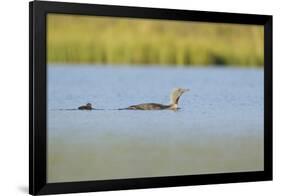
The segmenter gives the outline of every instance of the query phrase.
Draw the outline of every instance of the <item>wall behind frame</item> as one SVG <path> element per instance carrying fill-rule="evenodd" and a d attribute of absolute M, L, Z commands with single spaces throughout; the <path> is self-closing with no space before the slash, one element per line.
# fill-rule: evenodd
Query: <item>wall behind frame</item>
<path fill-rule="evenodd" d="M 0 195 L 26 195 L 28 191 L 28 1 L 18 0 L 16 1 L 1 1 L 0 22 L 0 52 L 1 56 L 0 61 L 0 136 L 0 155 L 1 153 L 0 182 L 1 186 Z M 277 191 L 281 191 L 281 168 L 275 165 L 281 165 L 281 158 L 279 150 L 281 146 L 280 142 L 281 138 L 281 121 L 278 119 L 281 115 L 281 78 L 281 58 L 278 51 L 281 51 L 281 38 L 276 35 L 281 35 L 281 10 L 278 5 L 278 1 L 270 0 L 265 1 L 261 0 L 251 1 L 238 0 L 234 1 L 212 0 L 213 1 L 197 0 L 192 0 L 188 1 L 176 0 L 172 1 L 166 0 L 153 0 L 149 1 L 137 0 L 133 1 L 129 0 L 118 0 L 119 5 L 151 7 L 197 10 L 202 10 L 226 12 L 251 13 L 256 14 L 274 14 L 273 44 L 274 58 L 273 57 L 274 71 L 273 75 L 274 81 L 274 139 L 274 182 L 268 182 L 239 183 L 231 184 L 183 187 L 137 190 L 106 192 L 78 194 L 81 195 L 86 195 L 129 196 L 133 194 L 137 196 L 148 195 L 161 195 L 165 196 L 172 195 L 192 195 L 227 196 L 245 195 L 249 194 L 258 196 L 265 195 L 278 195 Z M 116 4 L 117 2 L 113 0 L 67 0 L 70 2 L 74 2 L 104 4 Z M 76 194 L 67 194 L 70 196 Z"/>

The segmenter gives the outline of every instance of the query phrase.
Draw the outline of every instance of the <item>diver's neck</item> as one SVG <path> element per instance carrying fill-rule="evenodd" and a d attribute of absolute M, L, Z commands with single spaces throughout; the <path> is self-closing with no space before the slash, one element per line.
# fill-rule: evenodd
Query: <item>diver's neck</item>
<path fill-rule="evenodd" d="M 174 103 L 170 104 L 170 107 L 168 108 L 173 109 L 178 109 L 178 104 Z"/>

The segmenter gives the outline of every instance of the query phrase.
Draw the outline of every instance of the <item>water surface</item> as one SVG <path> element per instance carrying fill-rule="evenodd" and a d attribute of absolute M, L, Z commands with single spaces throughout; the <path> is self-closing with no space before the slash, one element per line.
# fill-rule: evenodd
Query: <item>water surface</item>
<path fill-rule="evenodd" d="M 58 182 L 115 179 L 143 177 L 166 176 L 263 170 L 263 69 L 227 68 L 143 68 L 88 66 L 80 66 L 48 65 L 48 121 L 47 125 L 48 133 L 48 143 L 47 172 L 48 182 Z M 172 111 L 148 111 L 114 110 L 135 104 L 148 102 L 169 103 L 169 93 L 175 87 L 189 88 L 191 91 L 183 95 L 180 100 L 180 110 L 176 112 Z M 88 102 L 92 103 L 95 107 L 103 110 L 84 111 L 60 109 L 73 109 Z"/>

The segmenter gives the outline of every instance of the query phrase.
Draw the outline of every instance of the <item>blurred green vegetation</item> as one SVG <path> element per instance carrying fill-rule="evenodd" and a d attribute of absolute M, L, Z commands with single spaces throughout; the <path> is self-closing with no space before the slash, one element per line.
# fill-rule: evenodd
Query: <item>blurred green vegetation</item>
<path fill-rule="evenodd" d="M 53 14 L 48 14 L 47 19 L 47 57 L 48 63 L 65 63 L 78 64 L 82 63 L 97 64 L 126 64 L 132 66 L 141 64 L 148 65 L 157 64 L 167 66 L 177 65 L 178 66 L 187 66 L 192 65 L 197 66 L 216 65 L 247 66 L 263 66 L 263 26 L 253 25 L 227 24 L 195 22 L 187 22 L 147 19 L 140 19 L 120 18 L 89 16 Z"/>

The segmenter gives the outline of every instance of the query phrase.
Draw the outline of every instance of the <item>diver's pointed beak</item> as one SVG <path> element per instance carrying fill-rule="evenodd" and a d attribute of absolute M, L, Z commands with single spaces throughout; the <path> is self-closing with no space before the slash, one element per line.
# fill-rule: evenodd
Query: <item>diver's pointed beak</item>
<path fill-rule="evenodd" d="M 183 89 L 183 93 L 184 92 L 190 91 L 190 89 Z"/>

